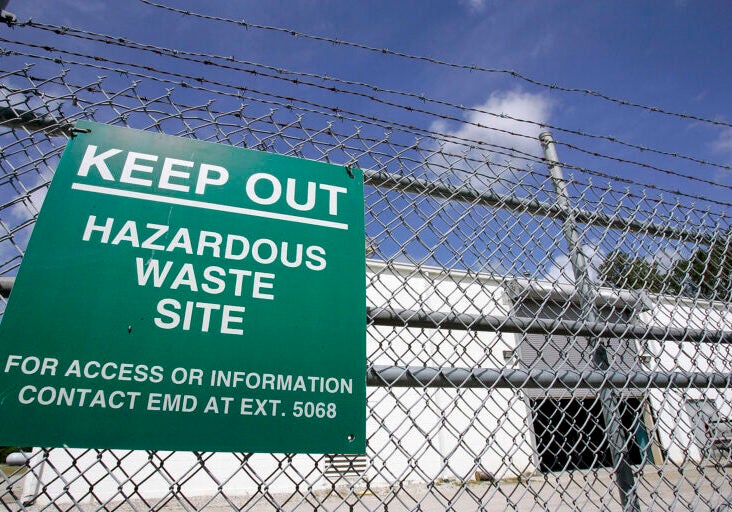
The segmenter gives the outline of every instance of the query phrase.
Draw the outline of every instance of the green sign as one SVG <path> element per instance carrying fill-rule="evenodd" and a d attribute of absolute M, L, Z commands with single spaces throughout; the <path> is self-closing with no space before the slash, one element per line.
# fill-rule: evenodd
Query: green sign
<path fill-rule="evenodd" d="M 0 445 L 257 452 L 364 453 L 365 447 L 365 275 L 363 177 L 359 170 L 227 146 L 92 123 L 78 123 L 83 132 L 69 142 L 58 167 L 0 325 Z"/>

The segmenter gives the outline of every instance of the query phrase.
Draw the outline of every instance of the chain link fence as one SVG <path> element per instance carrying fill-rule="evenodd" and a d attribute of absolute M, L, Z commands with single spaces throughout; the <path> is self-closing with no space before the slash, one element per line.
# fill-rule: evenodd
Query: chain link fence
<path fill-rule="evenodd" d="M 663 179 L 644 184 L 594 176 L 589 169 L 560 163 L 552 136 L 544 133 L 529 153 L 494 146 L 487 148 L 469 139 L 299 102 L 131 68 L 105 68 L 97 61 L 74 62 L 27 49 L 4 50 L 0 87 L 0 314 L 12 296 L 12 283 L 56 165 L 76 120 L 84 119 L 362 168 L 366 177 L 368 410 L 366 455 L 318 455 L 136 451 L 27 447 L 10 457 L 21 465 L 3 466 L 2 503 L 7 510 L 405 510 L 726 510 L 732 507 L 732 353 L 732 248 L 728 204 L 663 189 Z M 2 340 L 22 347 L 23 340 Z"/>

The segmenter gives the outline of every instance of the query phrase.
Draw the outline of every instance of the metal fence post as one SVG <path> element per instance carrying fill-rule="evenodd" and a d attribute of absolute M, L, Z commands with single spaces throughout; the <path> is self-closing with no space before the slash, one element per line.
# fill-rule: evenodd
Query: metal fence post
<path fill-rule="evenodd" d="M 588 264 L 582 248 L 581 239 L 571 205 L 566 181 L 559 163 L 558 157 L 551 132 L 542 132 L 539 136 L 555 190 L 557 203 L 565 213 L 562 225 L 562 229 L 567 243 L 570 261 L 574 276 L 574 281 L 581 303 L 582 320 L 593 323 L 598 321 L 594 293 L 588 270 Z M 617 392 L 604 387 L 598 391 L 614 467 L 616 481 L 624 511 L 640 511 L 633 472 L 629 458 L 628 434 L 623 426 L 620 411 L 620 398 Z M 593 366 L 600 371 L 608 370 L 610 366 L 604 341 L 594 336 L 589 336 L 588 341 L 593 352 L 592 357 Z"/>

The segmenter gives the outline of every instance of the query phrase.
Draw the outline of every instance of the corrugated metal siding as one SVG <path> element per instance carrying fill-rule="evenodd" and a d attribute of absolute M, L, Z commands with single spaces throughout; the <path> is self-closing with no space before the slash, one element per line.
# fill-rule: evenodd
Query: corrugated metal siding
<path fill-rule="evenodd" d="M 592 350 L 586 337 L 574 336 L 526 334 L 521 337 L 516 352 L 522 367 L 535 369 L 584 371 L 592 369 Z M 566 320 L 577 320 L 580 316 L 579 306 L 572 304 L 525 300 L 512 306 L 516 315 L 529 317 L 534 316 L 550 319 L 560 317 Z M 611 368 L 623 372 L 640 369 L 635 339 L 601 338 L 606 347 Z M 591 391 L 557 389 L 547 390 L 525 390 L 528 397 L 550 396 L 554 398 L 569 396 L 592 396 Z M 609 308 L 599 310 L 598 314 L 602 320 L 613 322 L 629 322 L 632 311 Z M 633 395 L 636 393 L 630 392 L 625 395 Z"/>

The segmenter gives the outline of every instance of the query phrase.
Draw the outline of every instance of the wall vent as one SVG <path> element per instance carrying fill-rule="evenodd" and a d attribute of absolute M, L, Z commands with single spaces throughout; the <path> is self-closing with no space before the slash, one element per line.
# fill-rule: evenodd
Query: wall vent
<path fill-rule="evenodd" d="M 366 470 L 368 463 L 367 455 L 350 455 L 334 454 L 325 456 L 324 473 L 325 477 L 332 481 L 336 481 L 340 479 L 354 480 L 360 478 Z"/>

